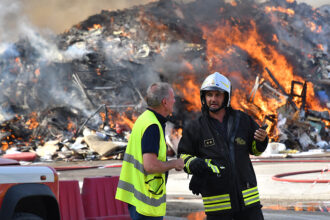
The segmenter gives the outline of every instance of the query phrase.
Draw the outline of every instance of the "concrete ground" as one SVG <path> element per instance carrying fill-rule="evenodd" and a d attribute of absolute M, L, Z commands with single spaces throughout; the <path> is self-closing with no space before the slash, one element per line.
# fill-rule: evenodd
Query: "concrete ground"
<path fill-rule="evenodd" d="M 302 174 L 284 177 L 282 178 L 299 179 L 307 179 L 330 180 L 330 157 L 314 157 L 313 160 L 327 160 L 327 162 L 292 162 L 287 159 L 281 159 L 282 162 L 259 162 L 253 163 L 257 178 L 261 201 L 264 207 L 265 213 L 271 216 L 274 215 L 267 210 L 311 211 L 315 211 L 321 214 L 320 209 L 329 213 L 322 213 L 322 215 L 330 214 L 330 183 L 299 183 L 276 181 L 271 178 L 275 175 L 282 173 L 313 170 L 323 170 L 324 172 L 311 173 L 307 174 Z M 188 189 L 189 183 L 188 175 L 182 171 L 178 172 L 173 170 L 170 173 L 167 185 L 167 201 L 168 203 L 167 220 L 187 219 L 187 216 L 194 214 L 203 216 L 203 208 L 201 197 L 193 195 Z M 47 164 L 43 163 L 41 164 L 56 167 L 67 167 L 72 166 L 76 167 L 85 166 L 97 166 L 101 168 L 89 169 L 81 169 L 58 172 L 60 180 L 78 180 L 82 186 L 83 177 L 108 176 L 114 176 L 120 174 L 121 167 L 109 168 L 102 168 L 104 166 L 120 165 L 123 162 L 119 160 L 109 160 L 107 161 L 96 161 L 74 162 L 67 163 L 63 162 L 51 163 Z M 203 219 L 203 217 L 196 216 L 188 219 Z M 278 219 L 276 218 L 267 218 L 270 219 Z"/>
<path fill-rule="evenodd" d="M 330 213 L 330 171 L 319 173 L 301 174 L 292 176 L 282 177 L 288 179 L 318 179 L 329 180 L 329 183 L 302 183 L 282 182 L 273 180 L 272 177 L 277 174 L 300 171 L 311 170 L 318 170 L 329 169 L 330 163 L 313 163 L 299 162 L 295 163 L 289 162 L 273 163 L 255 163 L 254 167 L 257 177 L 258 185 L 261 201 L 265 209 L 280 210 L 293 210 L 302 211 L 313 210 L 318 211 L 322 208 Z M 185 203 L 189 205 L 179 211 L 186 213 L 186 214 L 203 210 L 201 197 L 193 195 L 188 189 L 189 181 L 186 173 L 171 171 L 167 186 L 168 198 L 168 202 L 173 204 L 173 210 L 178 207 Z M 174 213 L 174 215 L 178 215 L 178 213 Z"/>

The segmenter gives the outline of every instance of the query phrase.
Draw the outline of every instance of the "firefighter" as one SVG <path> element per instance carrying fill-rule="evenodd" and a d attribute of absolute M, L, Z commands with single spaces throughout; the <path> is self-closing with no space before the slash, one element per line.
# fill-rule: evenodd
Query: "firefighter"
<path fill-rule="evenodd" d="M 200 91 L 200 95 L 202 106 L 202 113 L 200 117 L 190 122 L 184 127 L 182 137 L 179 143 L 178 152 L 185 164 L 184 171 L 193 175 L 189 184 L 189 189 L 196 195 L 202 194 L 203 203 L 208 220 L 218 219 L 253 220 L 258 220 L 263 219 L 256 177 L 249 155 L 250 154 L 258 156 L 266 149 L 268 142 L 267 132 L 258 125 L 250 116 L 243 112 L 230 107 L 231 91 L 231 83 L 225 76 L 217 72 L 207 76 L 202 85 Z"/>
<path fill-rule="evenodd" d="M 184 163 L 181 158 L 167 161 L 166 151 L 167 152 L 164 134 L 167 116 L 172 113 L 175 100 L 173 90 L 168 83 L 152 83 L 147 90 L 147 100 L 148 107 L 146 111 L 139 116 L 135 123 L 131 133 L 125 153 L 116 194 L 116 199 L 128 203 L 128 207 L 130 215 L 133 220 L 151 219 L 156 220 L 161 220 L 165 214 L 166 210 L 166 183 L 168 171 L 172 169 L 179 171 L 183 169 Z"/>

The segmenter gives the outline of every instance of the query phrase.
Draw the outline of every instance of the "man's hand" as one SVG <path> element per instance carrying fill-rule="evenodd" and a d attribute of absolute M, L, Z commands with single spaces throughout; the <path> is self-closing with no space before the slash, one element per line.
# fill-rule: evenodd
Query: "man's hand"
<path fill-rule="evenodd" d="M 189 188 L 192 192 L 193 194 L 198 195 L 201 193 L 201 189 L 203 188 L 204 180 L 204 178 L 198 177 L 194 175 L 193 175 L 189 184 Z"/>
<path fill-rule="evenodd" d="M 212 171 L 204 160 L 200 158 L 196 158 L 191 161 L 189 166 L 190 172 L 194 175 L 202 176 L 203 175 L 207 173 L 212 173 Z"/>
<path fill-rule="evenodd" d="M 143 165 L 145 170 L 148 174 L 157 173 L 163 173 L 172 169 L 176 169 L 178 171 L 182 170 L 184 167 L 184 162 L 182 158 L 166 161 L 165 162 L 158 160 L 158 159 L 157 155 L 153 153 L 147 153 L 143 154 Z"/>
<path fill-rule="evenodd" d="M 262 142 L 266 139 L 267 135 L 267 134 L 266 130 L 265 130 L 261 128 L 259 128 L 259 129 L 255 131 L 254 135 L 254 139 L 258 141 Z"/>
<path fill-rule="evenodd" d="M 182 158 L 178 158 L 177 160 L 176 158 L 175 165 L 175 170 L 177 171 L 181 171 L 184 167 L 184 160 Z"/>

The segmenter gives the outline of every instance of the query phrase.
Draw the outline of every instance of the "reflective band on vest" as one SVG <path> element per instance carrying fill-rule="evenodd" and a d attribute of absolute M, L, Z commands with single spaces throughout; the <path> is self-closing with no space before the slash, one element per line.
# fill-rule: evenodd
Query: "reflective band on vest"
<path fill-rule="evenodd" d="M 128 154 L 125 154 L 123 160 L 128 162 L 134 164 L 134 167 L 142 173 L 146 175 L 148 175 L 145 171 L 143 165 L 136 160 L 135 160 L 133 156 Z"/>
<path fill-rule="evenodd" d="M 136 190 L 134 186 L 135 185 L 129 184 L 131 183 L 125 182 L 120 180 L 118 183 L 118 187 L 120 187 L 120 188 L 130 192 L 134 194 L 134 197 L 143 202 L 151 206 L 159 207 L 162 203 L 166 202 L 166 195 L 164 195 L 159 199 L 150 198 Z"/>
<path fill-rule="evenodd" d="M 244 202 L 246 206 L 260 201 L 258 189 L 259 188 L 256 187 L 252 188 L 242 191 Z"/>
<path fill-rule="evenodd" d="M 125 153 L 119 181 L 116 194 L 116 199 L 117 199 L 130 204 L 136 207 L 136 211 L 141 214 L 147 216 L 165 216 L 166 210 L 166 196 L 165 173 L 161 173 L 147 174 L 145 170 L 144 170 L 141 143 L 142 138 L 145 131 L 150 125 L 155 124 L 158 126 L 160 135 L 159 148 L 157 159 L 164 162 L 166 161 L 166 146 L 163 129 L 153 112 L 146 110 L 136 121 L 132 130 Z"/>
<path fill-rule="evenodd" d="M 229 194 L 222 194 L 224 195 L 220 195 L 208 197 L 203 197 L 203 201 L 205 210 L 205 212 L 209 212 L 218 211 L 222 210 L 231 209 L 231 205 L 230 198 Z"/>

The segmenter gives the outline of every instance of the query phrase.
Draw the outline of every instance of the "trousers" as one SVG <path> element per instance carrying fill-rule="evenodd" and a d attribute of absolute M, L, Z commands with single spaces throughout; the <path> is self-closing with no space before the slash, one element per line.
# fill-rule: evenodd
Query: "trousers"
<path fill-rule="evenodd" d="M 261 208 L 259 207 L 252 207 L 243 211 L 231 213 L 226 213 L 218 215 L 207 215 L 207 220 L 264 220 L 263 214 Z"/>
<path fill-rule="evenodd" d="M 163 219 L 162 215 L 161 217 L 156 217 L 146 216 L 142 215 L 136 211 L 136 207 L 132 205 L 128 204 L 128 208 L 130 215 L 130 216 L 132 219 L 133 220 L 163 220 Z"/>

